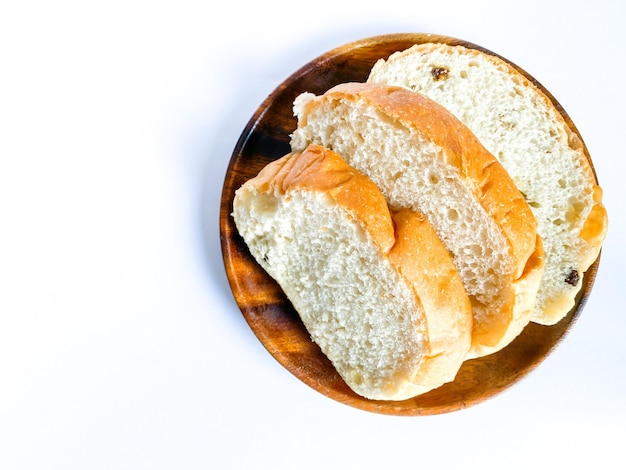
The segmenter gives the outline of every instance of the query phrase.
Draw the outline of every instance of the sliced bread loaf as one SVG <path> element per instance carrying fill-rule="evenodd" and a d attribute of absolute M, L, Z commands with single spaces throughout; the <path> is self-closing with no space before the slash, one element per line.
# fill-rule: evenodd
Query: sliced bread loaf
<path fill-rule="evenodd" d="M 367 175 L 377 184 L 393 209 L 407 208 L 424 213 L 451 254 L 472 302 L 474 319 L 472 347 L 469 357 L 478 357 L 498 351 L 519 334 L 529 321 L 543 267 L 542 246 L 536 232 L 536 221 L 525 200 L 498 161 L 483 148 L 473 134 L 450 113 L 432 100 L 402 88 L 377 84 L 345 83 L 337 86 L 318 97 L 306 92 L 295 99 L 294 111 L 298 118 L 298 126 L 292 136 L 291 144 L 294 151 L 301 151 L 312 142 L 337 151 L 348 163 Z"/>
<path fill-rule="evenodd" d="M 382 194 L 371 180 L 346 164 L 336 153 L 318 146 L 310 146 L 301 153 L 293 153 L 271 163 L 238 190 L 234 199 L 233 216 L 238 230 L 256 260 L 278 282 L 300 316 L 305 327 L 350 388 L 367 399 L 402 400 L 424 393 L 454 379 L 470 347 L 472 318 L 469 300 L 449 255 L 430 226 L 421 215 L 412 211 L 391 212 Z"/>
<path fill-rule="evenodd" d="M 496 56 L 465 47 L 428 43 L 414 46 L 377 62 L 372 69 L 368 81 L 404 87 L 421 93 L 440 103 L 471 129 L 481 142 L 502 164 L 526 198 L 538 222 L 538 232 L 542 238 L 545 251 L 545 269 L 532 318 L 535 322 L 548 325 L 556 323 L 565 316 L 574 305 L 576 296 L 582 285 L 583 274 L 598 256 L 607 228 L 607 216 L 602 201 L 602 194 L 585 154 L 582 142 L 568 126 L 550 99 L 515 68 Z"/>

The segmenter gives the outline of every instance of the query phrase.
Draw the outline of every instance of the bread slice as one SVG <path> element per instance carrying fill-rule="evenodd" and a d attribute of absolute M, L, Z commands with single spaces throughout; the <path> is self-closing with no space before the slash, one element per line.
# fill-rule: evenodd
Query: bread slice
<path fill-rule="evenodd" d="M 301 150 L 312 142 L 337 151 L 348 163 L 367 175 L 378 185 L 393 209 L 406 208 L 424 213 L 452 255 L 473 305 L 474 323 L 471 357 L 478 357 L 498 351 L 519 334 L 529 321 L 543 267 L 542 247 L 536 233 L 536 221 L 525 200 L 497 160 L 483 148 L 473 134 L 445 109 L 430 99 L 402 88 L 376 84 L 346 83 L 334 87 L 318 97 L 306 92 L 295 99 L 294 111 L 298 117 L 298 127 L 292 135 L 291 145 L 294 151 Z"/>
<path fill-rule="evenodd" d="M 256 260 L 279 284 L 296 309 L 312 338 L 330 360 L 350 388 L 367 399 L 402 400 L 424 393 L 454 379 L 470 347 L 472 318 L 469 300 L 449 255 L 430 226 L 420 214 L 410 211 L 391 213 L 383 196 L 371 180 L 352 168 L 338 154 L 318 146 L 310 146 L 301 153 L 289 154 L 273 162 L 236 191 L 233 216 L 238 230 Z"/>
<path fill-rule="evenodd" d="M 545 253 L 545 269 L 532 318 L 537 323 L 549 325 L 557 323 L 569 312 L 582 285 L 583 274 L 598 256 L 607 228 L 607 214 L 602 202 L 602 193 L 584 152 L 584 146 L 546 95 L 515 68 L 496 56 L 465 47 L 440 44 L 420 44 L 392 55 L 386 60 L 379 60 L 372 69 L 368 81 L 405 87 L 423 94 L 440 103 L 471 129 L 485 147 L 501 162 L 526 198 L 538 222 L 538 231 L 543 241 Z"/>

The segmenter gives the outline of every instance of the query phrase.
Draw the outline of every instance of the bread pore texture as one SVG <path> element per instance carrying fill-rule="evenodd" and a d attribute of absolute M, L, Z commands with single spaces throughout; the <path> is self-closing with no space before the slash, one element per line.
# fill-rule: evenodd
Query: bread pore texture
<path fill-rule="evenodd" d="M 294 112 L 298 118 L 298 126 L 292 136 L 291 144 L 294 151 L 300 151 L 312 143 L 332 149 L 338 153 L 352 166 L 372 179 L 382 192 L 393 210 L 408 209 L 424 214 L 451 254 L 472 303 L 473 315 L 473 338 L 469 357 L 478 357 L 498 351 L 512 341 L 529 322 L 543 268 L 543 252 L 541 242 L 536 232 L 536 221 L 526 202 L 504 169 L 463 124 L 439 104 L 423 96 L 402 88 L 380 84 L 346 83 L 332 88 L 319 97 L 305 92 L 294 101 Z"/>
<path fill-rule="evenodd" d="M 311 145 L 299 152 L 291 153 L 269 164 L 254 178 L 246 182 L 236 192 L 233 204 L 233 216 L 237 229 L 257 262 L 277 281 L 296 310 L 312 339 L 326 356 L 349 387 L 359 395 L 376 400 L 404 400 L 426 392 L 454 379 L 470 347 L 472 324 L 470 303 L 449 255 L 426 220 L 418 213 L 411 211 L 391 212 L 381 192 L 371 180 L 350 166 L 336 153 L 317 145 Z"/>
<path fill-rule="evenodd" d="M 537 221 L 545 252 L 544 274 L 533 310 L 532 321 L 547 325 L 555 324 L 570 312 L 582 284 L 584 273 L 598 256 L 607 230 L 607 214 L 602 202 L 602 194 L 580 139 L 569 127 L 553 103 L 537 86 L 511 65 L 494 55 L 462 46 L 428 43 L 417 45 L 378 61 L 371 70 L 368 82 L 404 87 L 424 95 L 441 104 L 472 130 L 479 140 L 503 165 L 528 202 Z"/>

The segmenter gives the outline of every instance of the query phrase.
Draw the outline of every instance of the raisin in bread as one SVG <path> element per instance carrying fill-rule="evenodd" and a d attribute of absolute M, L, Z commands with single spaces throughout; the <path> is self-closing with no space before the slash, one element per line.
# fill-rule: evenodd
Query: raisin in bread
<path fill-rule="evenodd" d="M 538 231 L 543 241 L 545 253 L 545 269 L 532 318 L 537 323 L 549 325 L 556 323 L 569 312 L 581 287 L 583 274 L 598 256 L 607 228 L 607 217 L 601 193 L 579 137 L 570 129 L 550 99 L 515 68 L 496 56 L 466 47 L 429 43 L 414 46 L 377 62 L 372 69 L 368 81 L 405 87 L 423 94 L 440 103 L 471 129 L 485 147 L 501 162 L 526 198 L 538 222 Z"/>
<path fill-rule="evenodd" d="M 343 83 L 316 97 L 309 93 L 299 94 L 294 103 L 294 111 L 298 118 L 298 126 L 292 136 L 291 143 L 293 151 L 300 151 L 312 142 L 337 151 L 349 164 L 370 177 L 382 191 L 393 209 L 407 208 L 423 213 L 451 253 L 472 302 L 474 321 L 472 347 L 468 357 L 478 357 L 498 351 L 515 338 L 529 322 L 543 268 L 543 254 L 541 242 L 536 233 L 536 221 L 525 200 L 497 160 L 483 148 L 473 134 L 450 113 L 432 100 L 402 88 L 377 84 Z"/>
<path fill-rule="evenodd" d="M 293 153 L 271 163 L 236 192 L 233 205 L 233 215 L 237 228 L 256 260 L 278 283 L 291 301 L 311 336 L 345 381 L 357 393 L 370 399 L 402 400 L 424 393 L 454 379 L 470 347 L 472 318 L 469 300 L 449 255 L 429 224 L 420 214 L 407 210 L 391 213 L 381 192 L 371 180 L 346 164 L 336 153 L 318 146 L 310 146 L 301 153 Z"/>

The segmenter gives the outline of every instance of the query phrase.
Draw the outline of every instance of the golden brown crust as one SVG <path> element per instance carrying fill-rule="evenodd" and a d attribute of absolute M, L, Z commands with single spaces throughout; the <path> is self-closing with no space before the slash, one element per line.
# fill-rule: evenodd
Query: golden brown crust
<path fill-rule="evenodd" d="M 391 216 L 386 201 L 374 183 L 364 175 L 346 164 L 344 160 L 334 152 L 318 145 L 309 145 L 301 154 L 291 153 L 267 165 L 249 184 L 257 186 L 263 192 L 275 191 L 284 195 L 294 188 L 303 188 L 325 193 L 339 204 L 349 208 L 363 223 L 383 252 L 387 254 L 395 242 L 395 238 Z"/>
<path fill-rule="evenodd" d="M 602 203 L 602 189 L 595 184 L 593 196 L 594 204 L 581 230 L 580 237 L 585 240 L 590 248 L 588 255 L 582 262 L 581 271 L 585 271 L 595 260 L 599 253 L 608 230 L 608 218 L 606 209 Z"/>
<path fill-rule="evenodd" d="M 424 309 L 429 331 L 430 352 L 420 370 L 420 379 L 415 381 L 423 384 L 429 376 L 440 378 L 465 359 L 471 343 L 473 321 L 470 301 L 466 294 L 462 281 L 447 250 L 436 234 L 433 228 L 421 214 L 407 209 L 391 213 L 396 227 L 396 242 L 389 255 L 389 259 L 420 294 L 420 299 Z"/>
<path fill-rule="evenodd" d="M 535 297 L 528 293 L 537 292 L 543 276 L 544 260 L 544 252 L 541 238 L 537 234 L 535 249 L 529 258 L 520 277 L 512 281 L 512 288 L 509 293 L 511 297 L 507 303 L 514 305 L 513 309 L 503 309 L 493 312 L 488 312 L 479 324 L 475 323 L 473 333 L 471 350 L 468 358 L 480 357 L 495 352 L 503 345 L 509 344 L 514 338 L 518 336 L 530 321 L 534 310 Z"/>
<path fill-rule="evenodd" d="M 406 127 L 416 129 L 426 138 L 445 151 L 444 157 L 447 164 L 456 167 L 467 185 L 500 227 L 503 234 L 509 243 L 511 256 L 514 262 L 514 278 L 520 278 L 528 260 L 535 250 L 537 222 L 531 210 L 509 175 L 493 155 L 486 150 L 470 130 L 448 111 L 436 102 L 420 94 L 399 87 L 370 83 L 346 83 L 335 86 L 325 93 L 326 97 L 336 96 L 354 100 L 364 99 L 388 115 L 401 121 Z"/>

